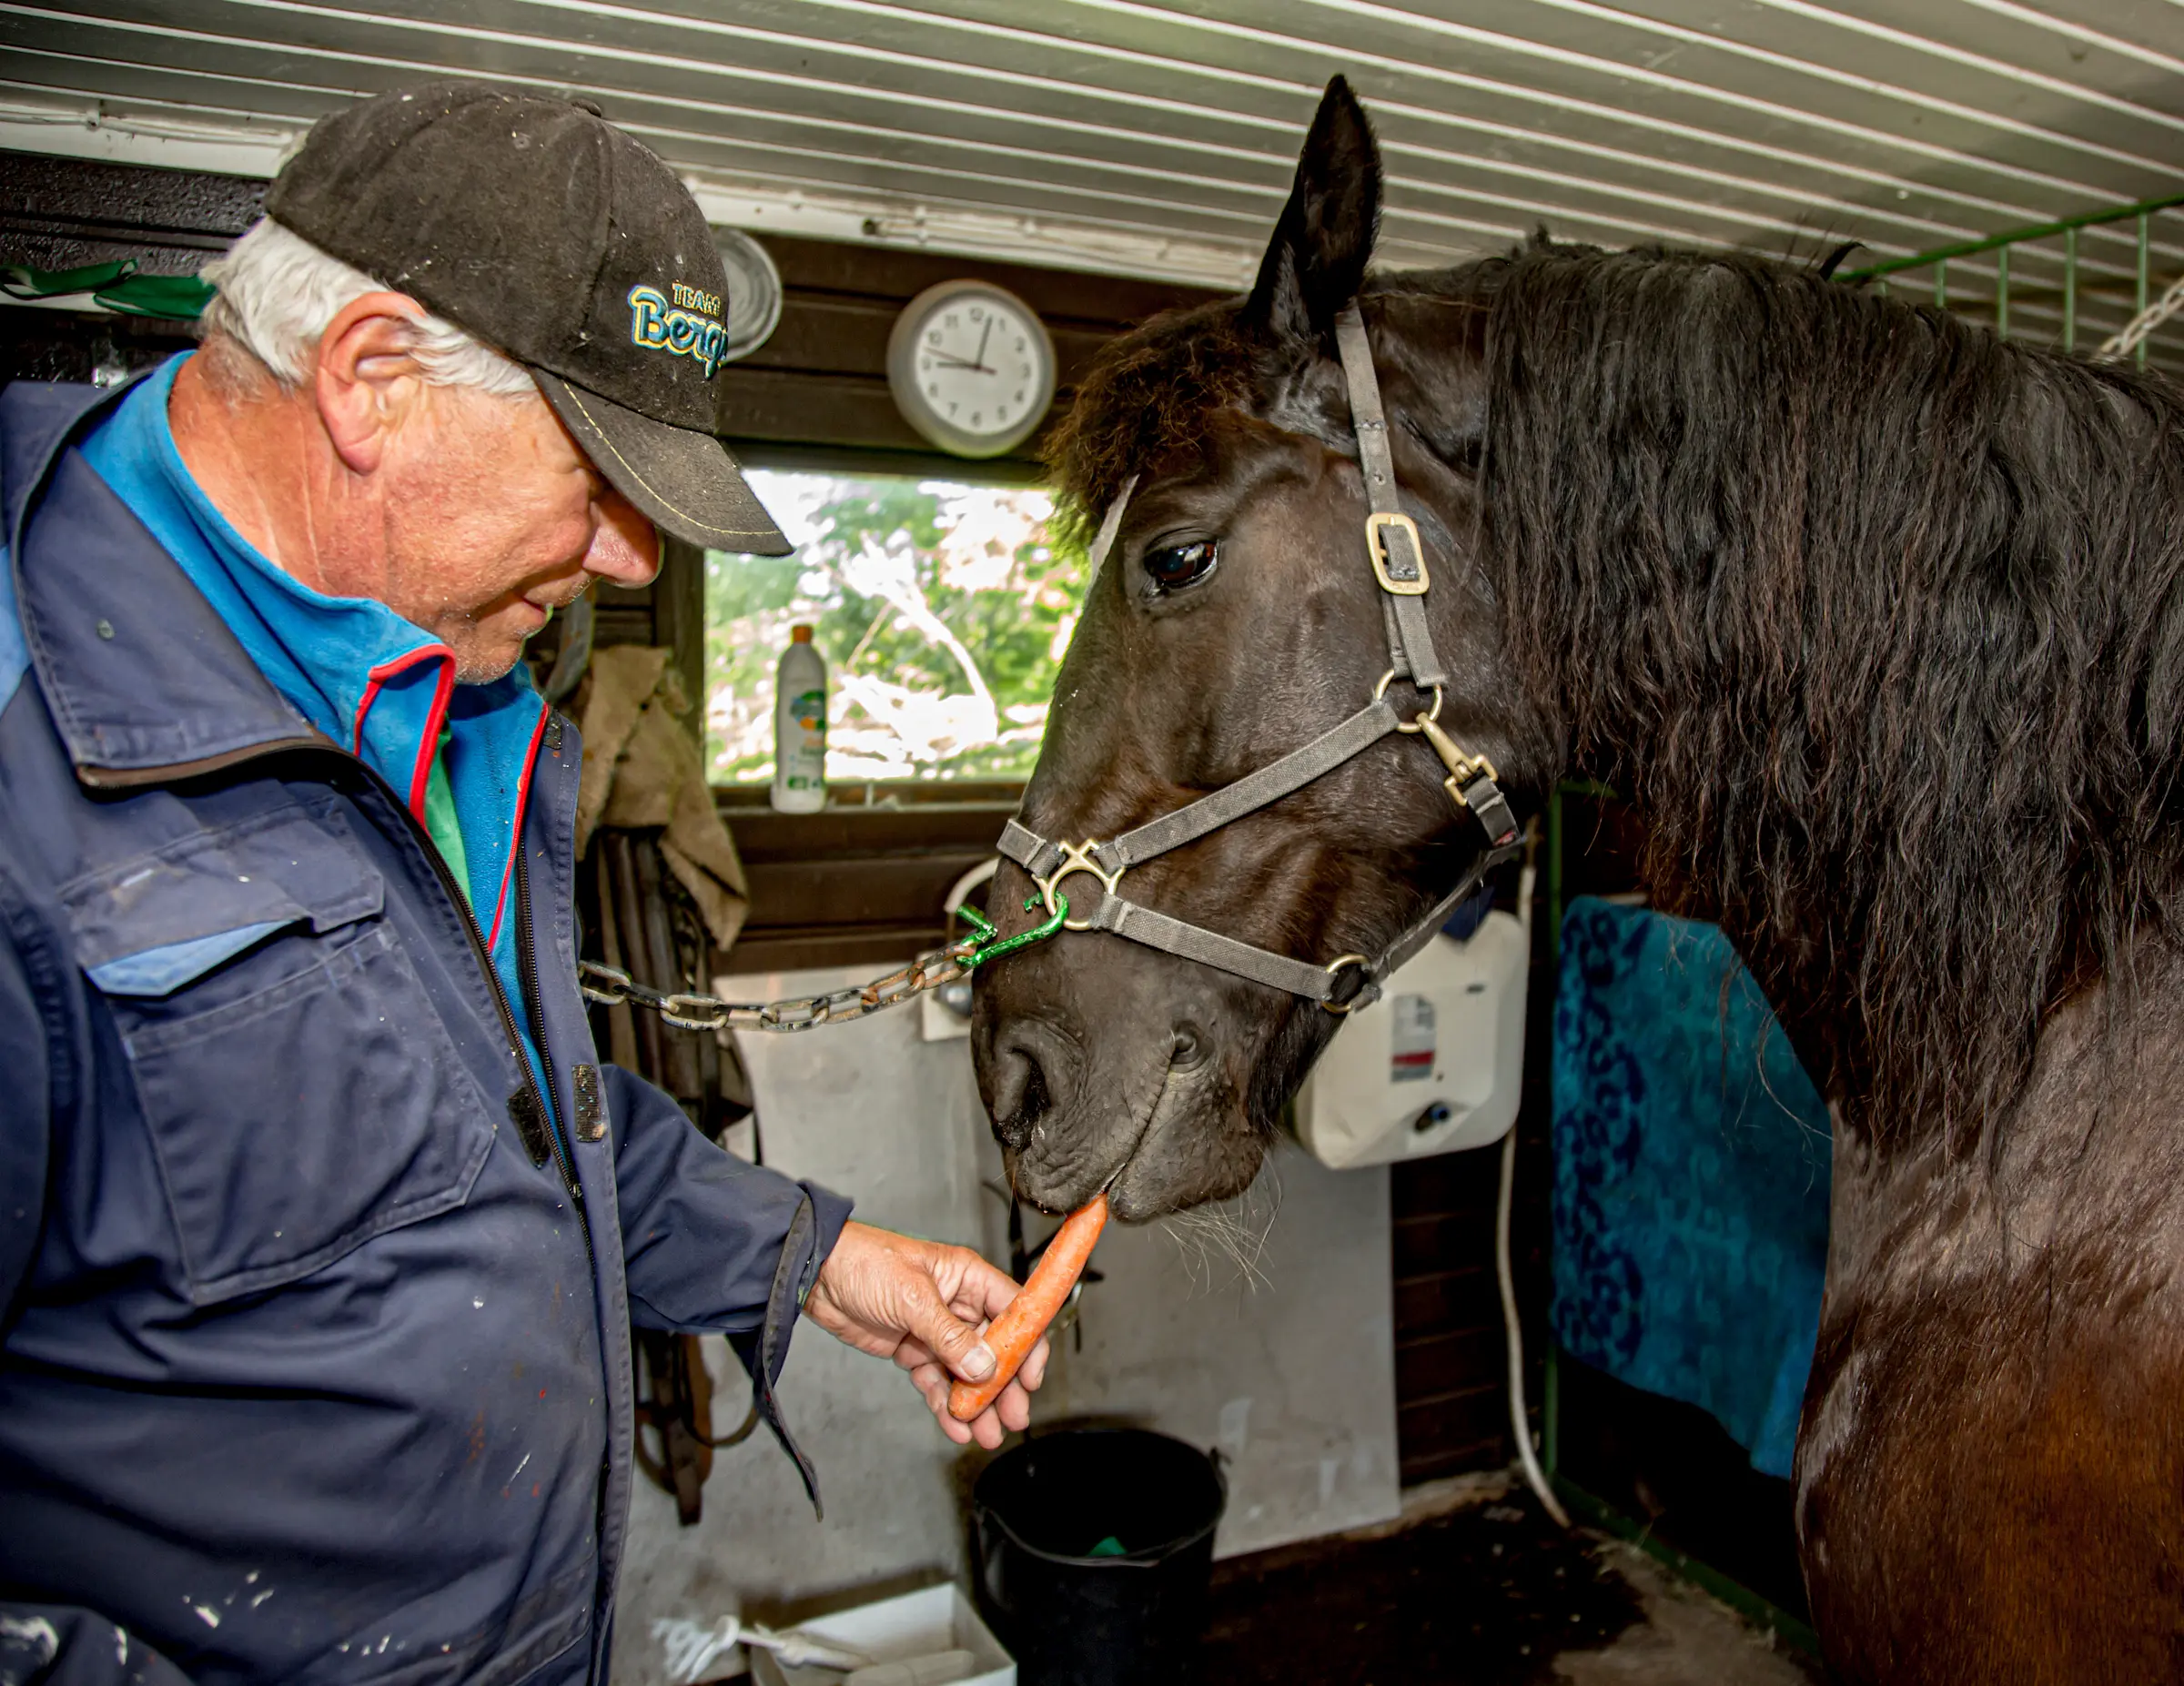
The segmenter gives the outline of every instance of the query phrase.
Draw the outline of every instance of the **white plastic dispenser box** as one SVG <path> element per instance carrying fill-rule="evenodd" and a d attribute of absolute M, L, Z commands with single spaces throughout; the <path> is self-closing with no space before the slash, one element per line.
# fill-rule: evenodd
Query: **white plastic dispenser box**
<path fill-rule="evenodd" d="M 1334 1169 L 1367 1166 L 1485 1146 L 1500 1140 L 1515 1123 L 1522 1087 L 1530 936 L 1519 920 L 1506 912 L 1490 912 L 1466 942 L 1438 934 L 1420 954 L 1389 978 L 1379 1001 L 1348 1015 L 1298 1095 L 1294 1115 L 1299 1139 L 1314 1156 Z"/>

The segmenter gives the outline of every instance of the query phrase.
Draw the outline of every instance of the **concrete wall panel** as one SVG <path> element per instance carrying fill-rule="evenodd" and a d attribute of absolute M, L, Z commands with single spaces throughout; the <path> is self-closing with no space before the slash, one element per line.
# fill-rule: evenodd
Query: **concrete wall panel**
<path fill-rule="evenodd" d="M 1384 1170 L 1331 1173 L 1286 1144 L 1256 1186 L 1227 1213 L 1107 1233 L 1095 1257 L 1107 1279 L 1086 1296 L 1082 1347 L 1067 1336 L 1039 1400 L 1039 1423 L 1085 1417 L 1137 1421 L 1222 1452 L 1232 1496 L 1216 1549 L 1229 1555 L 1391 1517 L 1398 1509 L 1387 1181 Z M 640 1484 L 618 1616 L 617 1686 L 666 1686 L 668 1623 L 711 1624 L 729 1610 L 893 1590 L 966 1572 L 964 1497 L 983 1457 L 946 1442 L 900 1371 L 841 1347 L 808 1325 L 797 1336 L 781 1386 L 786 1414 L 818 1467 L 828 1515 L 815 1521 L 791 1466 L 763 1435 L 718 1455 L 699 1527 L 681 1530 L 666 1496 Z M 1006 1206 L 979 1185 L 1001 1175 L 963 1040 L 923 1042 L 915 1007 L 804 1035 L 742 1039 L 760 1106 L 766 1163 L 854 1194 L 864 1220 L 1004 1253 Z M 723 993 L 744 999 L 822 991 L 866 975 L 858 968 L 720 980 Z M 720 1389 L 715 1430 L 733 1426 L 749 1388 L 722 1342 L 708 1342 Z M 1028 1216 L 1035 1239 L 1048 1220 Z"/>

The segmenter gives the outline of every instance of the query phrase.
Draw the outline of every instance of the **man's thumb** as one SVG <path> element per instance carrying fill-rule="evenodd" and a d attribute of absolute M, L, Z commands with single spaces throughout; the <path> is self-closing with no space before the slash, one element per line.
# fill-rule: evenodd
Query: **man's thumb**
<path fill-rule="evenodd" d="M 966 1324 L 953 1315 L 935 1289 L 927 1284 L 926 1292 L 921 1295 L 917 1313 L 921 1325 L 915 1331 L 957 1377 L 976 1384 L 992 1377 L 997 1361 L 974 1325 Z"/>

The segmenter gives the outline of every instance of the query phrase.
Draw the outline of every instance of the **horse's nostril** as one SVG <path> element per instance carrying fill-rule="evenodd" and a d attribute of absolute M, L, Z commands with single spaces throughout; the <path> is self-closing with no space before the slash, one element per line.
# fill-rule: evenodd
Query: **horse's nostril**
<path fill-rule="evenodd" d="M 1038 1059 L 1027 1050 L 1015 1047 L 1002 1055 L 996 1088 L 994 1111 L 996 1136 L 1010 1151 L 1021 1151 L 1030 1140 L 1034 1130 L 1051 1105 L 1046 1073 Z"/>

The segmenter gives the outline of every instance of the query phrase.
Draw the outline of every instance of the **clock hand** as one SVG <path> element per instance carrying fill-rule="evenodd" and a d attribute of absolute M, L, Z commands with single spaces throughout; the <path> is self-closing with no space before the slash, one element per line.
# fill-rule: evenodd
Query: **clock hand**
<path fill-rule="evenodd" d="M 994 318 L 989 315 L 985 325 L 976 359 L 976 366 L 981 372 L 995 373 L 984 364 L 983 359 L 994 323 Z"/>

